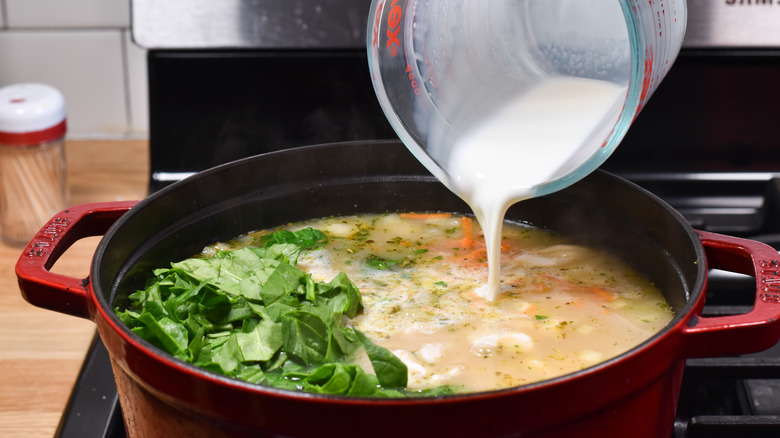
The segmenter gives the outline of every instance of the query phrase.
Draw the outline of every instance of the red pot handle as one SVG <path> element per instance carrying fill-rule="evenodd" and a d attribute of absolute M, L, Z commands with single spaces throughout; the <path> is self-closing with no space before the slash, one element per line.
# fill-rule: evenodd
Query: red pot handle
<path fill-rule="evenodd" d="M 774 248 L 760 242 L 702 231 L 698 231 L 706 252 L 708 267 L 752 276 L 756 277 L 756 290 L 754 306 L 750 312 L 737 315 L 713 317 L 701 317 L 701 308 L 691 317 L 683 331 L 687 341 L 682 353 L 687 357 L 721 356 L 741 354 L 763 350 L 777 343 L 780 338 L 780 256 Z"/>
<path fill-rule="evenodd" d="M 139 201 L 122 201 L 105 203 L 85 204 L 63 210 L 46 223 L 28 244 L 16 264 L 16 272 L 22 296 L 29 302 L 36 306 L 84 318 L 91 318 L 87 286 L 90 278 L 79 279 L 51 272 L 50 269 L 63 253 L 74 243 L 80 239 L 91 236 L 103 235 L 121 216 L 135 205 Z"/>

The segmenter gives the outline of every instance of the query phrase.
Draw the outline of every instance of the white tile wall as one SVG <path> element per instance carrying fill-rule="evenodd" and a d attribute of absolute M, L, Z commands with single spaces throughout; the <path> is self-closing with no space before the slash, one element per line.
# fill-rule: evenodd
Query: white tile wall
<path fill-rule="evenodd" d="M 0 87 L 18 82 L 35 81 L 47 83 L 58 88 L 65 96 L 68 115 L 68 138 L 146 138 L 148 134 L 148 107 L 145 51 L 132 43 L 129 36 L 129 16 L 130 0 L 0 0 Z"/>
<path fill-rule="evenodd" d="M 14 28 L 30 27 L 37 28 L 104 27 L 120 28 L 129 26 L 129 0 L 4 0 L 8 17 L 8 26 Z"/>
<path fill-rule="evenodd" d="M 129 134 L 133 137 L 147 137 L 149 128 L 148 117 L 148 86 L 146 64 L 146 50 L 141 48 L 133 43 L 129 29 L 123 32 L 124 47 L 127 47 L 127 64 L 126 69 L 128 73 L 127 94 L 129 100 L 130 118 Z"/>
<path fill-rule="evenodd" d="M 0 51 L 4 59 L 14 60 L 0 64 L 0 78 L 9 83 L 24 82 L 44 82 L 57 88 L 65 95 L 68 118 L 68 130 L 72 136 L 87 137 L 94 133 L 103 133 L 113 136 L 123 135 L 127 130 L 128 118 L 126 107 L 122 45 L 122 36 L 120 32 L 100 30 L 71 30 L 67 32 L 49 31 L 11 31 L 0 34 Z"/>

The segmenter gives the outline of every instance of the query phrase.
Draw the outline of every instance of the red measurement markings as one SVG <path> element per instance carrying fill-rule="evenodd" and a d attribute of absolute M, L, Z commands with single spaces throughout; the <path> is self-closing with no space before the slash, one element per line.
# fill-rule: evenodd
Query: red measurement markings
<path fill-rule="evenodd" d="M 393 0 L 390 10 L 387 17 L 387 23 L 388 25 L 386 34 L 388 39 L 386 48 L 390 50 L 391 56 L 395 57 L 397 54 L 400 47 L 399 33 L 402 16 L 402 7 L 398 4 L 399 0 Z"/>
<path fill-rule="evenodd" d="M 412 70 L 412 66 L 408 63 L 405 71 L 416 96 L 421 94 L 421 90 L 420 90 L 418 81 L 417 81 L 414 73 Z"/>
<path fill-rule="evenodd" d="M 377 47 L 377 43 L 379 38 L 379 32 L 381 20 L 381 11 L 384 5 L 384 2 L 380 2 L 376 7 L 375 13 L 375 17 L 372 33 L 372 47 Z"/>

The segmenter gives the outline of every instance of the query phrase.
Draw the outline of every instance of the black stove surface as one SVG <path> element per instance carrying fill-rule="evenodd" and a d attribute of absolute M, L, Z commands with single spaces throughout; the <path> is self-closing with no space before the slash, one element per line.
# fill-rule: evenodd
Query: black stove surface
<path fill-rule="evenodd" d="M 670 438 L 706 437 L 713 438 L 734 436 L 757 438 L 780 436 L 780 342 L 768 350 L 755 354 L 733 357 L 689 359 L 686 363 L 677 416 Z M 684 215 L 696 229 L 735 235 L 765 242 L 780 250 L 780 174 L 629 174 L 625 176 L 663 198 Z M 100 437 L 110 438 L 126 436 L 112 372 L 107 352 L 99 338 L 95 336 L 55 436 L 63 438 Z M 752 277 L 713 270 L 710 275 L 705 316 L 744 313 L 751 309 L 755 293 L 755 281 Z"/>
<path fill-rule="evenodd" d="M 92 341 L 65 410 L 55 433 L 55 437 L 72 438 L 95 437 L 118 438 L 127 436 L 122 415 L 113 374 L 108 353 L 104 345 L 96 333 Z"/>

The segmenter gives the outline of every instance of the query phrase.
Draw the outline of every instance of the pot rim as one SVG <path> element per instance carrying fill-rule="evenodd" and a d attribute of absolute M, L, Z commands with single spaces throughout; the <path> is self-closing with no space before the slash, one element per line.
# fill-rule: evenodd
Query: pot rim
<path fill-rule="evenodd" d="M 654 202 L 672 217 L 692 243 L 696 254 L 697 274 L 692 288 L 685 290 L 686 302 L 667 325 L 645 341 L 616 356 L 581 370 L 548 379 L 509 388 L 441 396 L 425 396 L 402 398 L 392 398 L 352 397 L 301 392 L 246 382 L 206 370 L 176 358 L 134 334 L 114 313 L 113 304 L 106 301 L 103 294 L 98 294 L 94 289 L 98 281 L 90 281 L 89 287 L 90 299 L 95 305 L 94 315 L 100 315 L 101 320 L 128 345 L 152 358 L 161 365 L 198 379 L 202 379 L 243 392 L 271 395 L 275 397 L 345 405 L 364 404 L 368 402 L 377 406 L 429 404 L 433 401 L 437 403 L 455 403 L 505 397 L 597 376 L 618 364 L 634 358 L 658 344 L 665 342 L 684 326 L 705 294 L 707 278 L 707 264 L 704 248 L 696 232 L 681 214 L 651 192 L 626 179 L 602 170 L 596 170 L 589 178 L 597 177 L 611 179 L 610 184 L 621 184 Z M 312 149 L 339 147 L 352 144 L 381 143 L 401 143 L 393 140 L 381 141 L 356 141 L 320 144 L 276 151 L 237 160 L 204 170 L 161 189 L 139 202 L 113 224 L 98 244 L 90 269 L 90 278 L 95 279 L 101 275 L 98 268 L 107 246 L 118 230 L 141 210 L 150 204 L 185 185 L 207 178 L 214 174 L 270 156 L 298 155 Z M 686 358 L 684 352 L 678 352 L 670 361 Z M 131 375 L 136 374 L 129 370 L 125 369 Z M 659 374 L 666 370 L 658 370 Z"/>

